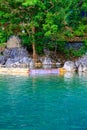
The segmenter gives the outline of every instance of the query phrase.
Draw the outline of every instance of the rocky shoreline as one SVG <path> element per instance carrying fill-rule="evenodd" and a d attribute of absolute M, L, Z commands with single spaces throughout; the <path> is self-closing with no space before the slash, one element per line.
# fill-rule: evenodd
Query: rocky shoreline
<path fill-rule="evenodd" d="M 25 68 L 27 67 L 31 69 L 36 68 L 34 67 L 39 68 L 37 67 L 46 68 L 56 67 L 60 66 L 60 63 L 58 62 L 54 62 L 54 60 L 47 55 L 46 55 L 42 57 L 39 56 L 37 60 L 37 63 L 34 63 L 34 61 L 32 57 L 32 56 L 29 55 L 29 53 L 25 47 L 21 46 L 21 40 L 16 36 L 11 36 L 13 37 L 9 37 L 11 38 L 7 41 L 6 46 L 1 53 L 3 54 L 1 55 L 0 56 L 0 66 L 11 67 L 25 67 Z"/>
<path fill-rule="evenodd" d="M 23 68 L 21 67 L 26 68 L 32 69 L 40 67 L 39 68 L 49 69 L 52 68 L 57 68 L 61 67 L 61 65 L 62 63 L 58 61 L 59 62 L 53 61 L 55 60 L 46 55 L 44 57 L 40 57 L 38 58 L 38 62 L 36 63 L 34 63 L 33 59 L 29 54 L 27 50 L 27 49 L 22 46 L 21 45 L 21 41 L 17 36 L 13 36 L 11 37 L 10 37 L 6 44 L 6 48 L 4 48 L 3 52 L 2 50 L 2 55 L 0 55 L 0 65 L 1 67 L 6 66 L 4 67 Z M 80 58 L 78 58 L 75 62 L 71 61 L 66 61 L 62 67 L 67 71 L 71 72 L 74 71 L 83 72 L 87 72 L 87 54 L 86 54 Z"/>

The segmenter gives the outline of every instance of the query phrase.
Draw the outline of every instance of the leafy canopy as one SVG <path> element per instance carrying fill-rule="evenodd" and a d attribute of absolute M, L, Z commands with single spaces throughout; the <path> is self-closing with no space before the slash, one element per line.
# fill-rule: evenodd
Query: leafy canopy
<path fill-rule="evenodd" d="M 82 0 L 57 0 L 14 0 L 16 1 L 8 0 L 0 0 L 0 43 L 5 42 L 8 38 L 8 37 L 12 35 L 16 35 L 20 36 L 23 40 L 23 44 L 29 47 L 31 47 L 33 38 L 34 40 L 36 45 L 36 49 L 39 50 L 43 50 L 44 46 L 47 46 L 49 43 L 49 47 L 52 47 L 52 45 L 54 49 L 56 44 L 58 48 L 61 49 L 61 45 L 65 46 L 62 43 L 62 41 L 66 41 L 72 38 L 79 37 L 85 37 L 86 34 L 87 36 L 87 17 L 82 17 L 82 13 L 83 11 L 86 12 L 87 10 L 87 1 L 85 0 L 84 1 Z M 32 32 L 32 29 L 35 28 L 35 33 Z"/>

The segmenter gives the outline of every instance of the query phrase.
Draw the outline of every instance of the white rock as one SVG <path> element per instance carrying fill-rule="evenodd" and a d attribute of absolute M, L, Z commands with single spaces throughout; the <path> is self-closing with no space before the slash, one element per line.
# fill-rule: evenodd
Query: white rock
<path fill-rule="evenodd" d="M 66 61 L 63 68 L 67 71 L 75 71 L 76 70 L 75 63 L 71 61 Z"/>

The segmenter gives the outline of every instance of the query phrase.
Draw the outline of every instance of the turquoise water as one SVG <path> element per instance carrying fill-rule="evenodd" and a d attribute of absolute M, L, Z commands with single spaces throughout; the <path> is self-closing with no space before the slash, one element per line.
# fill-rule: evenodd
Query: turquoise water
<path fill-rule="evenodd" d="M 25 76 L 26 77 L 20 76 L 14 76 L 0 75 L 0 130 L 75 130 L 87 130 L 87 75 L 83 74 L 84 75 L 78 74 L 72 74 L 68 73 L 63 76 L 54 75 L 34 76 L 29 77 Z"/>

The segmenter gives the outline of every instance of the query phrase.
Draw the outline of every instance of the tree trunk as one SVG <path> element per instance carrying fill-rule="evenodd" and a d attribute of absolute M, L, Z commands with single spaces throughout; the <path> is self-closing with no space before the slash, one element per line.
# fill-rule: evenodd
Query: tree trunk
<path fill-rule="evenodd" d="M 33 38 L 32 43 L 33 55 L 33 59 L 36 64 L 37 58 L 35 45 L 35 35 L 34 37 L 35 31 L 35 27 L 32 27 L 32 40 Z"/>

